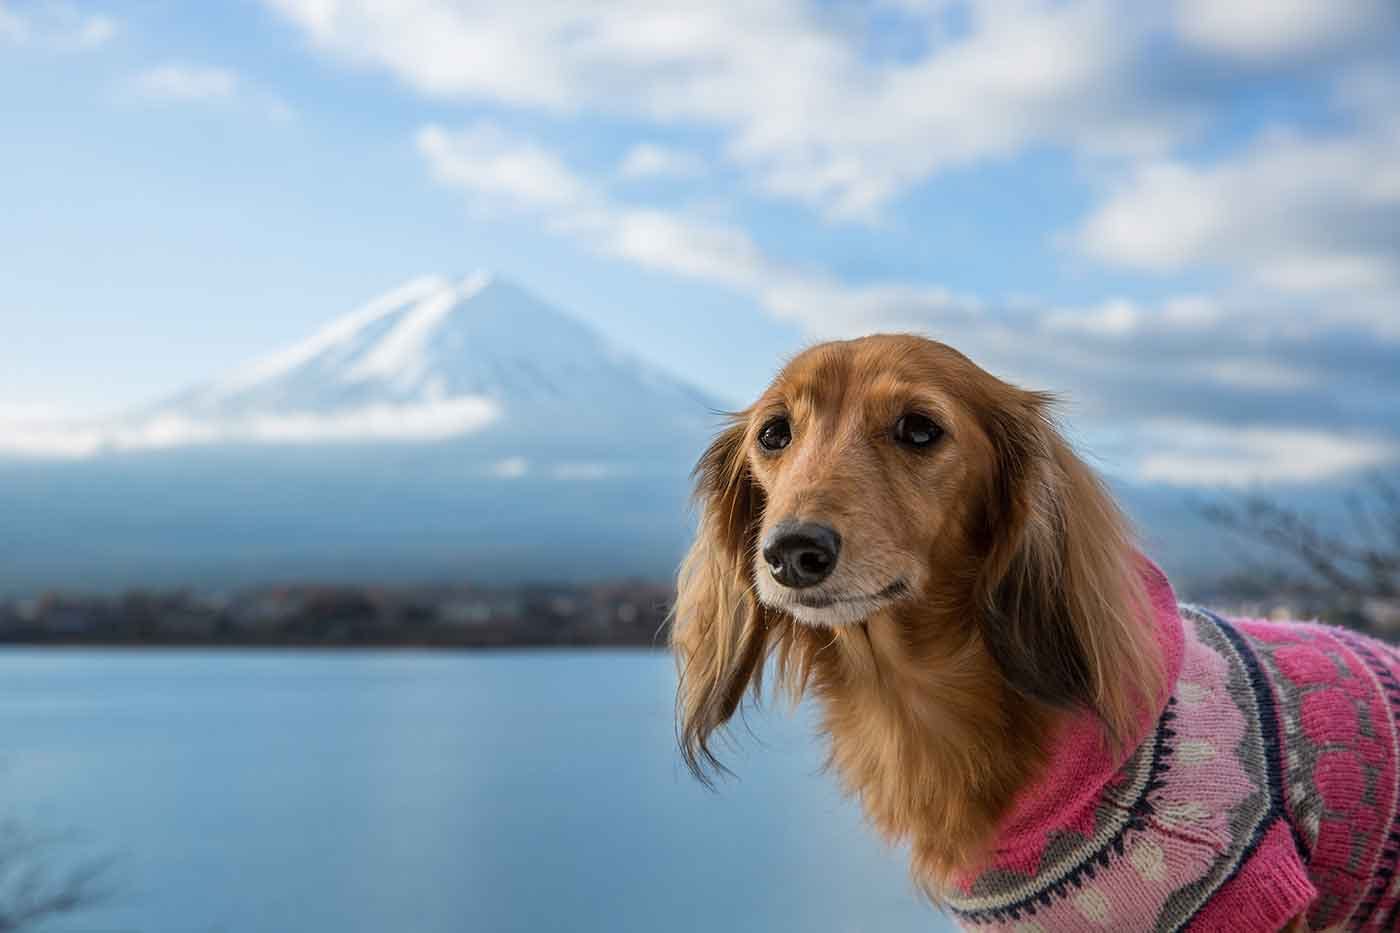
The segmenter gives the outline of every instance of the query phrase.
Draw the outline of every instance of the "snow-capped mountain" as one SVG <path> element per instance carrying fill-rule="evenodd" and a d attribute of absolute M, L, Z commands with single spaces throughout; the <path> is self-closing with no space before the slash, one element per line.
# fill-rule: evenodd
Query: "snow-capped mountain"
<path fill-rule="evenodd" d="M 691 421 L 708 403 L 699 392 L 614 348 L 582 322 L 552 308 L 515 285 L 481 272 L 455 284 L 439 278 L 418 279 L 390 292 L 298 344 L 172 402 L 169 407 L 197 416 L 224 418 L 266 411 L 349 412 L 378 405 L 461 413 L 462 434 L 494 423 L 513 411 L 573 408 L 575 416 L 592 412 L 610 419 L 623 411 L 657 413 L 670 420 Z"/>
<path fill-rule="evenodd" d="M 50 425 L 0 433 L 0 540 L 0 592 L 17 587 L 349 578 L 654 576 L 669 572 L 688 535 L 687 474 L 718 420 L 713 411 L 722 406 L 691 386 L 615 348 L 589 326 L 507 282 L 480 273 L 458 282 L 434 277 L 411 281 L 326 326 L 308 338 L 209 383 L 101 424 Z"/>
<path fill-rule="evenodd" d="M 575 450 L 594 449 L 630 424 L 643 442 L 632 449 L 647 454 L 647 443 L 675 433 L 690 434 L 711 423 L 715 403 L 690 386 L 614 348 L 586 324 L 547 305 L 515 285 L 480 272 L 458 283 L 435 277 L 416 279 L 379 297 L 301 341 L 215 381 L 107 423 L 52 426 L 0 438 L 0 453 L 78 457 L 104 453 L 219 444 L 294 444 L 438 441 L 479 435 L 483 442 L 538 441 L 545 430 L 558 442 L 567 435 Z"/>

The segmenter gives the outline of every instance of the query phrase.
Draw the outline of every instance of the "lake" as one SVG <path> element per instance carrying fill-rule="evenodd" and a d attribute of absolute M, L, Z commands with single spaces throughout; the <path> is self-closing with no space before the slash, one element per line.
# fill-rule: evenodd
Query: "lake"
<path fill-rule="evenodd" d="M 726 756 L 740 777 L 706 793 L 679 764 L 671 722 L 675 680 L 670 657 L 656 652 L 442 653 L 11 649 L 0 651 L 0 814 L 38 831 L 72 833 L 58 860 L 110 854 L 117 896 L 110 904 L 45 928 L 75 933 L 253 931 L 799 931 L 894 933 L 952 930 L 912 889 L 903 853 L 883 846 L 820 769 L 822 754 L 806 711 L 755 714 L 737 752 Z"/>

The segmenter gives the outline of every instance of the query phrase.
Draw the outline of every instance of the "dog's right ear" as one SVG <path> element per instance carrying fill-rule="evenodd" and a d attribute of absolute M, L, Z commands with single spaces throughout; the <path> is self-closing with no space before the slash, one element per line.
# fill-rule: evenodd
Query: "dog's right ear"
<path fill-rule="evenodd" d="M 680 569 L 671 640 L 679 674 L 677 705 L 677 737 L 688 768 L 702 781 L 710 784 L 710 772 L 725 770 L 710 748 L 710 738 L 736 713 L 747 689 L 759 690 L 769 633 L 766 611 L 755 596 L 752 563 L 765 498 L 750 474 L 745 448 L 746 422 L 741 414 L 713 442 L 695 467 L 695 495 L 700 514 L 697 537 Z"/>

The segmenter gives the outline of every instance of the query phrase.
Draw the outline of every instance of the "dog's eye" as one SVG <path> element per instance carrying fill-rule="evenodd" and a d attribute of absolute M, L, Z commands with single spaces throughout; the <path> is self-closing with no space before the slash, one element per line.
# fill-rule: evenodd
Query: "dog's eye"
<path fill-rule="evenodd" d="M 894 426 L 894 439 L 902 445 L 914 448 L 927 448 L 936 442 L 944 433 L 943 429 L 928 417 L 917 414 L 907 414 L 900 417 Z"/>
<path fill-rule="evenodd" d="M 761 429 L 758 436 L 758 441 L 761 447 L 768 451 L 777 451 L 787 447 L 791 440 L 791 429 L 789 421 L 783 417 L 770 419 Z"/>

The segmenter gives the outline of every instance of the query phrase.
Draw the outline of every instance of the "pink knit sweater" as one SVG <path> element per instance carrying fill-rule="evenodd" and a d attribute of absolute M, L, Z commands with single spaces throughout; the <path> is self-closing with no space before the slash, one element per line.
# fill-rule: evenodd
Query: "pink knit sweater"
<path fill-rule="evenodd" d="M 946 903 L 965 928 L 1029 933 L 1181 930 L 1273 933 L 1304 912 L 1312 930 L 1400 930 L 1400 888 L 1394 875 L 1400 854 L 1400 729 L 1400 653 L 1376 641 L 1324 625 L 1223 619 L 1206 611 L 1178 604 L 1165 577 L 1150 563 L 1146 574 L 1172 690 L 1162 707 L 1145 715 L 1140 740 L 1125 756 L 1111 757 L 1088 715 L 1064 723 L 1045 774 L 1019 795 L 1002 826 L 991 863 L 957 882 Z"/>

